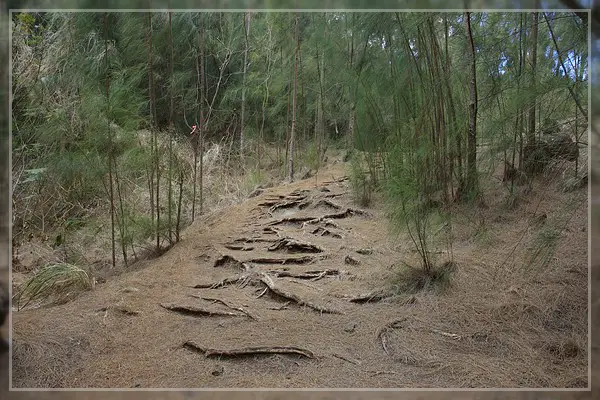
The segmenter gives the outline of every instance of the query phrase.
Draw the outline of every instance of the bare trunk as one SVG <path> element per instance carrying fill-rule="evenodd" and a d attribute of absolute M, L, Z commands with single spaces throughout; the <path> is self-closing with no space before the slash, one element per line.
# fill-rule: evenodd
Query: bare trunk
<path fill-rule="evenodd" d="M 546 15 L 546 13 L 542 13 L 546 22 L 553 42 L 559 59 L 559 64 L 562 68 L 566 75 L 566 69 L 564 65 L 563 59 L 550 23 Z M 575 102 L 579 110 L 586 120 L 587 123 L 588 117 L 586 112 L 584 110 L 578 97 L 569 84 L 567 87 L 571 96 Z"/>
<path fill-rule="evenodd" d="M 292 181 L 294 180 L 294 144 L 295 140 L 296 120 L 297 87 L 298 69 L 299 41 L 299 25 L 298 16 L 296 16 L 295 21 L 295 29 L 296 33 L 295 36 L 296 48 L 295 53 L 294 72 L 293 85 L 292 108 L 292 117 L 290 137 L 289 144 L 289 156 L 288 160 L 289 172 L 289 180 Z"/>
<path fill-rule="evenodd" d="M 170 53 L 169 70 L 169 79 L 170 77 L 169 88 L 170 103 L 169 112 L 169 159 L 168 204 L 168 231 L 169 243 L 173 245 L 173 230 L 172 217 L 173 207 L 172 203 L 173 179 L 173 133 L 173 92 L 172 88 L 173 70 L 173 53 L 172 30 L 172 15 L 170 11 L 168 14 L 169 22 L 169 49 Z"/>
<path fill-rule="evenodd" d="M 467 38 L 469 46 L 471 64 L 470 69 L 471 78 L 469 86 L 470 90 L 469 117 L 469 128 L 467 144 L 468 149 L 467 162 L 467 180 L 466 192 L 472 195 L 476 195 L 478 188 L 477 175 L 476 156 L 477 100 L 476 71 L 476 53 L 472 34 L 470 16 L 470 12 L 465 12 L 465 16 L 467 32 Z"/>
<path fill-rule="evenodd" d="M 203 163 L 204 141 L 204 136 L 206 129 L 206 125 L 204 111 L 204 105 L 206 97 L 205 68 L 203 35 L 202 28 L 199 36 L 200 58 L 200 103 L 199 140 L 200 175 L 199 192 L 199 202 L 200 214 L 203 214 Z"/>
<path fill-rule="evenodd" d="M 537 44 L 539 15 L 536 11 L 532 13 L 533 17 L 532 26 L 533 31 L 532 36 L 531 61 L 531 91 L 534 95 L 529 111 L 528 144 L 535 144 L 536 116 L 536 79 L 537 57 Z"/>
<path fill-rule="evenodd" d="M 113 267 L 116 266 L 116 254 L 115 231 L 115 212 L 113 180 L 113 159 L 114 153 L 112 132 L 111 128 L 109 86 L 110 86 L 109 77 L 109 68 L 110 70 L 108 54 L 108 15 L 105 11 L 104 18 L 105 53 L 104 53 L 106 69 L 105 73 L 105 88 L 106 100 L 107 114 L 106 116 L 107 120 L 109 147 L 108 161 L 109 183 L 110 209 L 111 209 L 111 236 L 112 258 L 112 263 Z"/>
<path fill-rule="evenodd" d="M 241 106 L 241 114 L 240 143 L 240 155 L 243 155 L 244 144 L 245 134 L 245 97 L 246 85 L 247 65 L 247 61 L 249 46 L 250 20 L 251 16 L 250 12 L 244 13 L 245 37 L 245 49 L 244 53 L 243 76 Z"/>
<path fill-rule="evenodd" d="M 177 209 L 176 228 L 176 242 L 180 242 L 180 228 L 181 218 L 182 202 L 183 188 L 184 176 L 183 171 L 180 171 L 179 176 L 179 188 L 178 205 Z"/>
<path fill-rule="evenodd" d="M 148 49 L 148 68 L 149 72 L 148 77 L 148 94 L 150 114 L 150 156 L 151 160 L 148 167 L 148 178 L 150 201 L 151 222 L 153 226 L 155 222 L 155 207 L 154 184 L 154 170 L 153 166 L 154 154 L 154 121 L 155 123 L 154 115 L 153 84 L 152 37 L 151 13 L 148 13 L 148 28 L 146 36 Z"/>

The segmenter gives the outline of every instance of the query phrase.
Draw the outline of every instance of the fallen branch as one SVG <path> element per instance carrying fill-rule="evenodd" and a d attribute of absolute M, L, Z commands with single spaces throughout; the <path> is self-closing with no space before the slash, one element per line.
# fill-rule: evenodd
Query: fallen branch
<path fill-rule="evenodd" d="M 254 320 L 258 320 L 257 318 L 252 315 L 247 311 L 240 307 L 233 306 L 224 301 L 224 300 L 216 298 L 204 297 L 192 294 L 191 297 L 198 298 L 203 299 L 201 300 L 211 301 L 214 303 L 219 303 L 233 310 L 239 311 L 240 312 L 244 314 L 250 318 Z"/>
<path fill-rule="evenodd" d="M 301 306 L 306 306 L 320 312 L 324 313 L 339 314 L 343 314 L 342 312 L 334 309 L 330 309 L 320 305 L 318 305 L 306 300 L 303 300 L 296 295 L 292 293 L 286 292 L 283 288 L 277 287 L 272 277 L 265 273 L 262 273 L 260 279 L 272 292 L 295 302 Z"/>
<path fill-rule="evenodd" d="M 185 315 L 198 316 L 240 316 L 239 314 L 235 313 L 220 311 L 209 310 L 202 308 L 194 306 L 183 305 L 171 304 L 159 304 L 164 308 L 168 310 L 180 313 Z"/>
<path fill-rule="evenodd" d="M 312 351 L 293 346 L 271 346 L 249 347 L 225 350 L 226 349 L 212 349 L 203 347 L 192 341 L 186 341 L 183 345 L 183 347 L 196 352 L 203 353 L 207 357 L 230 357 L 245 356 L 263 354 L 292 354 L 301 356 L 312 359 L 317 358 Z"/>

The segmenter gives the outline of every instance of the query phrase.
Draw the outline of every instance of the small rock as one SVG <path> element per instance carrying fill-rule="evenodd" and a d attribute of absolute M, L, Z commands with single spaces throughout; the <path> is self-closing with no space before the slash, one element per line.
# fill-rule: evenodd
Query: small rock
<path fill-rule="evenodd" d="M 356 259 L 349 255 L 347 255 L 344 260 L 346 264 L 352 265 L 355 266 L 360 264 L 360 261 Z"/>
<path fill-rule="evenodd" d="M 371 255 L 373 252 L 373 250 L 369 248 L 362 248 L 364 249 L 359 249 L 355 251 L 359 254 L 366 255 Z"/>
<path fill-rule="evenodd" d="M 352 333 L 355 332 L 358 326 L 358 323 L 355 322 L 350 324 L 344 328 L 344 331 L 348 333 Z"/>
<path fill-rule="evenodd" d="M 222 366 L 218 366 L 210 373 L 214 376 L 218 376 L 222 375 L 224 371 L 224 367 Z"/>
<path fill-rule="evenodd" d="M 546 213 L 542 213 L 534 218 L 534 221 L 533 221 L 535 225 L 541 225 L 545 223 L 547 219 L 547 215 Z"/>

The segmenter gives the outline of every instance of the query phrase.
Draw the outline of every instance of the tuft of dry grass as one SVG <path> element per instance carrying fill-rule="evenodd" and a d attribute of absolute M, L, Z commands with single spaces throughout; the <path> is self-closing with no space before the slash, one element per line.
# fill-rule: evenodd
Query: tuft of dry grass
<path fill-rule="evenodd" d="M 433 265 L 428 268 L 419 267 L 417 268 L 404 263 L 404 269 L 400 271 L 394 280 L 393 287 L 399 292 L 412 294 L 424 291 L 442 292 L 450 286 L 452 276 L 457 270 L 457 264 L 451 260 L 438 265 Z"/>
<path fill-rule="evenodd" d="M 58 304 L 67 301 L 80 292 L 92 288 L 92 283 L 86 271 L 79 267 L 68 263 L 48 264 L 39 270 L 17 289 L 17 293 L 14 297 L 14 302 L 19 310 L 26 307 L 32 303 L 41 304 L 47 302 Z"/>

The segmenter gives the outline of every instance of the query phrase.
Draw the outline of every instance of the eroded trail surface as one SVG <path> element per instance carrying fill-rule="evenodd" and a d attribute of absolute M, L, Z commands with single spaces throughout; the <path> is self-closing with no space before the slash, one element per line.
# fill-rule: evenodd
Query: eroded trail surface
<path fill-rule="evenodd" d="M 473 238 L 473 215 L 458 219 L 453 255 L 459 266 L 448 293 L 393 294 L 393 276 L 401 262 L 418 262 L 410 242 L 392 242 L 383 211 L 377 207 L 362 210 L 353 204 L 341 164 L 314 178 L 264 191 L 240 205 L 225 209 L 196 222 L 184 232 L 182 241 L 159 259 L 144 262 L 143 267 L 113 278 L 70 303 L 54 307 L 16 313 L 13 318 L 15 346 L 13 387 L 32 387 L 195 388 L 206 387 L 509 387 L 586 386 L 587 378 L 586 310 L 580 304 L 587 304 L 586 207 L 579 209 L 566 227 L 575 238 L 559 242 L 556 257 L 542 275 L 522 271 L 523 246 L 514 249 L 519 232 L 526 232 L 540 205 L 549 216 L 564 194 L 542 195 L 506 217 L 494 206 L 482 211 L 495 237 L 485 248 Z"/>

